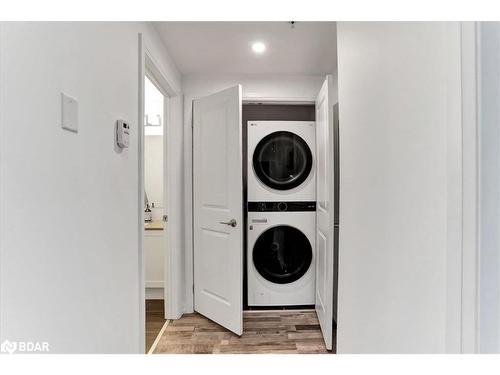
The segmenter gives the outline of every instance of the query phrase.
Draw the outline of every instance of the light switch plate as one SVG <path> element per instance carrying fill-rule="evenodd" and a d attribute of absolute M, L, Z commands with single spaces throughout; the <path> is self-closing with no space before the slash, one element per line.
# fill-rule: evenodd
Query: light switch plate
<path fill-rule="evenodd" d="M 74 132 L 78 132 L 78 102 L 73 98 L 61 92 L 62 124 L 62 128 Z"/>

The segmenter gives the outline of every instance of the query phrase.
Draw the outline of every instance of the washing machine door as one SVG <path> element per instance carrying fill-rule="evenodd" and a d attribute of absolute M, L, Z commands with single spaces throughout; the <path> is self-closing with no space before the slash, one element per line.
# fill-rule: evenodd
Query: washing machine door
<path fill-rule="evenodd" d="M 279 131 L 270 134 L 263 138 L 256 146 L 253 156 L 253 166 L 255 173 L 261 182 L 267 186 L 279 190 L 287 190 L 295 188 L 305 181 L 311 172 L 312 164 L 312 153 L 306 142 L 299 136 L 291 132 L 285 131 Z"/>
<path fill-rule="evenodd" d="M 268 229 L 259 236 L 254 246 L 252 256 L 254 265 L 259 274 L 267 280 L 274 283 L 281 284 L 291 283 L 301 278 L 307 271 L 311 265 L 312 257 L 312 248 L 310 243 L 306 236 L 299 230 L 290 226 L 283 225 Z"/>

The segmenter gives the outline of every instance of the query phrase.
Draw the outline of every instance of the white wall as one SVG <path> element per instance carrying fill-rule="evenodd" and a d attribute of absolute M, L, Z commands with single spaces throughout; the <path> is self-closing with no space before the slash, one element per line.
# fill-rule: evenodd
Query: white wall
<path fill-rule="evenodd" d="M 500 353 L 500 177 L 500 33 L 500 24 L 496 22 L 481 22 L 478 27 L 479 35 L 479 91 L 480 165 L 480 258 L 479 297 L 479 351 L 483 353 Z"/>
<path fill-rule="evenodd" d="M 459 28 L 457 23 L 342 23 L 338 24 L 339 117 L 340 125 L 340 203 L 338 349 L 339 353 L 439 353 L 457 350 L 456 326 L 450 327 L 450 322 L 459 322 L 460 290 L 460 235 L 459 225 L 460 203 L 460 122 L 460 89 Z"/>
<path fill-rule="evenodd" d="M 256 98 L 260 99 L 289 100 L 293 99 L 298 101 L 303 100 L 310 101 L 315 99 L 325 76 L 312 75 L 312 76 L 260 75 L 256 76 L 250 75 L 230 75 L 226 76 L 214 75 L 187 75 L 183 77 L 183 91 L 186 97 L 197 97 L 210 94 L 238 84 L 242 85 L 242 94 L 244 99 L 251 99 Z"/>
<path fill-rule="evenodd" d="M 175 88 L 180 92 L 181 78 L 149 23 L 3 23 L 0 27 L 0 103 L 1 107 L 0 184 L 0 242 L 0 340 L 48 341 L 52 352 L 70 352 L 127 353 L 140 352 L 144 340 L 140 335 L 140 307 L 138 239 L 138 64 L 138 33 L 144 33 L 150 49 L 163 71 L 168 73 Z M 76 134 L 60 129 L 60 92 L 68 93 L 79 101 L 79 132 Z M 130 148 L 120 153 L 114 149 L 114 124 L 117 119 L 127 119 L 132 125 Z M 182 168 L 182 147 L 178 147 L 173 158 L 177 164 L 172 167 L 177 174 Z M 177 144 L 182 144 L 182 131 L 173 131 L 174 136 L 181 136 Z"/>

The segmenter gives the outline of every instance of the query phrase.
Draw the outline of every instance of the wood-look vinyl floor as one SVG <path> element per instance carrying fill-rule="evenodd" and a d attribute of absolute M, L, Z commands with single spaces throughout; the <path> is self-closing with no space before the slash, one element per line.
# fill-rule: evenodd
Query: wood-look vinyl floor
<path fill-rule="evenodd" d="M 162 328 L 165 322 L 164 316 L 164 300 L 146 300 L 146 315 L 145 338 L 145 343 L 146 353 L 148 352 Z"/>
<path fill-rule="evenodd" d="M 186 314 L 180 319 L 171 321 L 159 341 L 154 352 L 156 354 L 191 354 L 195 353 L 216 354 L 232 353 L 239 354 L 272 354 L 329 353 L 326 349 L 315 312 L 310 310 L 283 310 L 279 311 L 244 311 L 244 332 L 242 336 L 238 336 L 199 314 Z"/>

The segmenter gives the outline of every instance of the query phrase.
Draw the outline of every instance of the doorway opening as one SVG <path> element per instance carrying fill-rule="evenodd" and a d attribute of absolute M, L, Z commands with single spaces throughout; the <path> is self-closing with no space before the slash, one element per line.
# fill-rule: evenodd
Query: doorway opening
<path fill-rule="evenodd" d="M 156 337 L 161 330 L 166 321 L 165 306 L 165 237 L 164 233 L 166 222 L 162 221 L 165 210 L 164 197 L 164 187 L 165 183 L 164 166 L 165 149 L 164 145 L 166 109 L 167 98 L 154 82 L 154 77 L 147 71 L 144 82 L 144 106 L 145 110 L 144 123 L 144 236 L 143 240 L 144 248 L 146 331 L 146 352 L 150 350 Z"/>
<path fill-rule="evenodd" d="M 138 178 L 139 188 L 138 205 L 139 261 L 139 297 L 140 331 L 139 352 L 146 353 L 152 352 L 157 343 L 158 336 L 162 333 L 171 318 L 178 316 L 175 308 L 179 305 L 175 292 L 179 287 L 175 282 L 173 273 L 169 267 L 176 262 L 172 253 L 172 235 L 180 224 L 177 220 L 168 220 L 172 213 L 172 177 L 170 153 L 172 149 L 171 124 L 177 118 L 179 110 L 177 104 L 179 94 L 172 82 L 172 78 L 157 61 L 151 52 L 152 48 L 139 33 L 139 80 L 138 94 L 139 100 L 138 123 L 138 143 L 139 171 Z"/>

